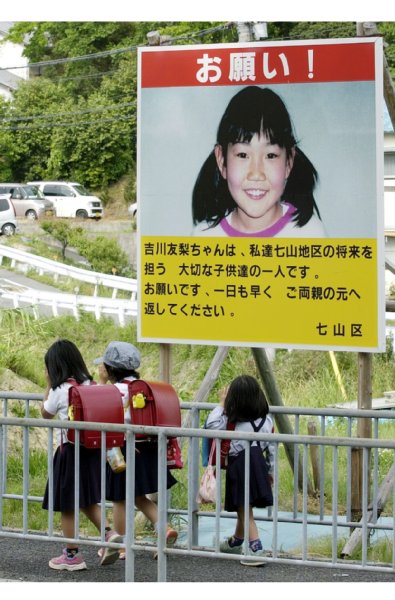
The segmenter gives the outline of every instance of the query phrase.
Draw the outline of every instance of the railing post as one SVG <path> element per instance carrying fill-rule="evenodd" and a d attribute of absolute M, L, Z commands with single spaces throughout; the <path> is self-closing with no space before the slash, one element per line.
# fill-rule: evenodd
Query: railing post
<path fill-rule="evenodd" d="M 318 447 L 315 445 L 311 445 L 309 446 L 312 469 L 313 476 L 314 490 L 317 493 L 320 489 L 320 477 L 318 455 Z M 310 420 L 307 425 L 308 429 L 308 434 L 315 436 L 317 435 L 317 426 L 315 421 Z"/>
<path fill-rule="evenodd" d="M 372 407 L 372 357 L 370 353 L 366 353 L 360 352 L 358 356 L 358 409 L 365 409 L 370 410 Z M 352 520 L 357 521 L 361 518 L 362 512 L 362 448 L 352 448 L 352 491 L 351 510 Z M 371 438 L 371 419 L 364 419 L 360 418 L 357 424 L 357 437 Z M 368 454 L 368 466 L 370 463 L 370 451 Z M 368 494 L 370 486 L 368 485 L 366 489 Z M 369 471 L 369 480 L 370 478 L 370 469 Z"/>

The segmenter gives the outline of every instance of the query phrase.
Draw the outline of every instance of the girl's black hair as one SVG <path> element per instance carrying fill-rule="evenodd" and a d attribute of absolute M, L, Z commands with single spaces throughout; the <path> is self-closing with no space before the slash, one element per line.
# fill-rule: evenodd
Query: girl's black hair
<path fill-rule="evenodd" d="M 313 194 L 318 177 L 317 171 L 307 157 L 297 146 L 290 117 L 286 107 L 281 98 L 269 88 L 262 88 L 255 86 L 247 86 L 235 95 L 229 103 L 219 125 L 217 135 L 217 144 L 221 147 L 225 162 L 228 145 L 240 142 L 250 142 L 254 134 L 263 134 L 269 138 L 271 144 L 276 144 L 285 149 L 287 159 L 291 159 L 293 150 L 295 151 L 293 166 L 285 187 L 282 199 L 292 204 L 296 209 L 293 219 L 298 227 L 305 225 L 310 219 L 314 211 L 320 216 Z M 207 222 L 210 227 L 214 227 L 237 206 L 229 192 L 227 182 L 220 173 L 213 150 L 204 163 L 199 173 L 193 190 L 192 203 L 193 223 Z"/>
<path fill-rule="evenodd" d="M 247 421 L 254 421 L 259 418 L 265 418 L 269 411 L 269 407 L 264 393 L 260 385 L 254 377 L 247 375 L 242 375 L 235 378 L 230 385 L 224 403 L 224 411 L 228 418 L 229 422 L 233 423 Z"/>
<path fill-rule="evenodd" d="M 75 379 L 80 384 L 87 379 L 91 380 L 93 379 L 89 372 L 82 356 L 79 350 L 73 342 L 65 339 L 59 339 L 50 346 L 45 355 L 44 359 L 52 389 L 55 389 L 65 382 L 70 378 Z"/>
<path fill-rule="evenodd" d="M 111 366 L 104 363 L 104 365 L 111 381 L 113 380 L 119 382 L 128 377 L 132 376 L 137 379 L 140 379 L 140 376 L 138 372 L 134 370 L 129 370 L 117 368 Z"/>

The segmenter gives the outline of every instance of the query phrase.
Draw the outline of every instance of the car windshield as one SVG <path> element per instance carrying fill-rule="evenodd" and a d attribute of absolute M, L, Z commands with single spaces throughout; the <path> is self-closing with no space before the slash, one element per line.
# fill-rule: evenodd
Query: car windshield
<path fill-rule="evenodd" d="M 88 191 L 80 184 L 73 184 L 72 187 L 76 190 L 79 195 L 85 196 L 89 196 L 91 195 L 89 191 Z"/>
<path fill-rule="evenodd" d="M 33 197 L 44 198 L 44 195 L 38 187 L 33 185 L 31 186 L 25 186 L 23 189 L 26 193 L 28 197 Z"/>

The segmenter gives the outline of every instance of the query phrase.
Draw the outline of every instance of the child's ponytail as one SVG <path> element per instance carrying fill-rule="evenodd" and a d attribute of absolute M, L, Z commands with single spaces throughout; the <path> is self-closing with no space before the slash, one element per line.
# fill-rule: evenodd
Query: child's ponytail
<path fill-rule="evenodd" d="M 293 205 L 297 210 L 293 219 L 298 227 L 301 227 L 309 221 L 315 211 L 320 219 L 320 214 L 314 198 L 313 192 L 318 180 L 318 173 L 313 165 L 306 155 L 302 152 L 298 146 L 295 146 L 295 153 L 293 165 L 282 197 L 284 201 Z"/>
<path fill-rule="evenodd" d="M 195 183 L 192 195 L 192 213 L 194 226 L 201 222 L 206 222 L 208 227 L 216 226 L 221 220 L 225 216 L 231 212 L 236 206 L 235 202 L 230 195 L 226 181 L 220 173 L 218 168 L 214 150 L 213 150 L 203 164 L 201 168 Z"/>

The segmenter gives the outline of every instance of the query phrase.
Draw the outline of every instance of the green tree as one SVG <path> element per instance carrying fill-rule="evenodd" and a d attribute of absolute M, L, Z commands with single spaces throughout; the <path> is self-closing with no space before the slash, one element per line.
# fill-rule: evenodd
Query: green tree
<path fill-rule="evenodd" d="M 20 85 L 12 102 L 0 102 L 0 174 L 3 179 L 16 180 L 72 178 L 96 190 L 103 189 L 130 173 L 133 181 L 136 155 L 136 114 L 137 46 L 146 45 L 148 31 L 158 30 L 163 37 L 170 36 L 173 44 L 222 43 L 239 41 L 236 25 L 216 22 L 19 22 L 11 28 L 7 39 L 14 42 L 22 42 L 27 39 L 24 54 L 31 63 L 51 61 L 51 63 L 34 68 L 40 76 Z M 269 39 L 306 39 L 356 37 L 356 22 L 274 22 L 268 24 Z M 386 52 L 390 67 L 395 73 L 395 23 L 376 23 L 389 45 Z"/>
<path fill-rule="evenodd" d="M 129 263 L 127 255 L 120 247 L 117 241 L 103 236 L 97 236 L 93 241 L 86 237 L 82 237 L 77 240 L 77 246 L 78 251 L 83 257 L 87 259 L 94 271 L 103 273 L 129 276 Z"/>
<path fill-rule="evenodd" d="M 63 260 L 65 260 L 65 256 L 66 248 L 71 245 L 76 246 L 83 243 L 82 241 L 85 236 L 84 230 L 80 227 L 73 228 L 67 223 L 61 220 L 55 221 L 42 221 L 41 228 L 61 243 L 61 252 Z"/>

